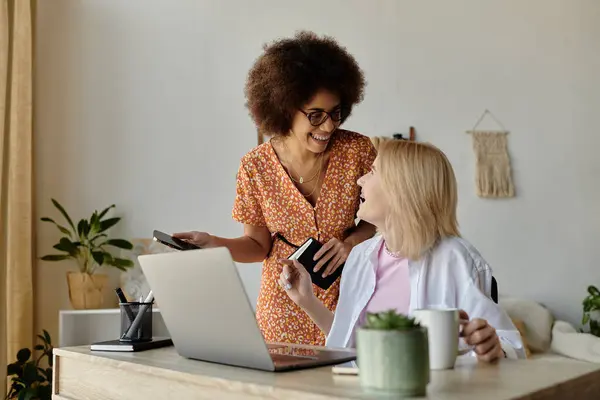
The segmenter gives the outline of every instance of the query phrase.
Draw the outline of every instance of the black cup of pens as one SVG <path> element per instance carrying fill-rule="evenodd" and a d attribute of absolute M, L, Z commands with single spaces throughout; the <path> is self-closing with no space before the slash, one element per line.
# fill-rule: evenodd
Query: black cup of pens
<path fill-rule="evenodd" d="M 153 336 L 152 329 L 153 321 L 152 302 L 128 302 L 119 304 L 120 308 L 121 329 L 120 336 L 120 341 L 125 342 L 138 342 L 151 341 Z"/>

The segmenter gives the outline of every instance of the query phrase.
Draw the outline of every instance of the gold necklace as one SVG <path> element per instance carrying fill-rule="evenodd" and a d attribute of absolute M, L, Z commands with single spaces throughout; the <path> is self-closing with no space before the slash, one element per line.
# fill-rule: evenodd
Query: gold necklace
<path fill-rule="evenodd" d="M 298 189 L 302 195 L 306 198 L 310 197 L 316 190 L 319 185 L 319 181 L 321 178 L 321 168 L 319 168 L 319 173 L 316 184 L 314 186 L 312 190 L 309 194 L 304 194 L 298 187 Z"/>
<path fill-rule="evenodd" d="M 290 178 L 295 182 L 302 184 L 310 182 L 320 175 L 322 169 L 324 156 L 322 152 L 319 156 L 320 159 L 318 171 L 309 179 L 304 179 L 304 177 L 297 173 L 293 165 L 294 164 L 294 160 L 291 152 L 285 141 L 282 140 L 282 143 L 289 155 L 290 155 L 291 161 L 289 164 L 291 169 L 299 176 L 299 180 L 297 180 L 293 177 L 291 173 L 289 173 Z"/>

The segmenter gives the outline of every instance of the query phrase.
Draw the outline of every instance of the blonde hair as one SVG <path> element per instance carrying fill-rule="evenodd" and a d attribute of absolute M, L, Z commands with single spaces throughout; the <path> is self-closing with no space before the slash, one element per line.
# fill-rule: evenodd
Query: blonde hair
<path fill-rule="evenodd" d="M 370 139 L 376 151 L 378 150 L 380 146 L 384 141 L 390 140 L 393 138 L 381 136 L 374 136 L 376 137 L 371 137 Z"/>
<path fill-rule="evenodd" d="M 441 239 L 450 236 L 460 236 L 456 213 L 458 197 L 456 180 L 452 166 L 443 152 L 431 144 L 400 140 L 386 140 L 379 143 L 377 163 L 376 167 L 381 177 L 382 188 L 388 199 L 390 206 L 390 212 L 386 219 L 384 234 L 390 250 L 397 252 L 410 259 L 419 259 Z"/>

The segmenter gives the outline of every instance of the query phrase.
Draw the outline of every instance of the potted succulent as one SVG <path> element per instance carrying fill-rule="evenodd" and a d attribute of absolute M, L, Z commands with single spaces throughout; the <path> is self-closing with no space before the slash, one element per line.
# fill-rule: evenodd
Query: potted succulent
<path fill-rule="evenodd" d="M 111 205 L 100 212 L 94 211 L 89 219 L 82 219 L 75 225 L 63 206 L 53 198 L 52 202 L 66 221 L 67 226 L 60 224 L 48 217 L 41 218 L 42 221 L 54 224 L 63 235 L 53 248 L 63 253 L 46 255 L 40 259 L 47 261 L 60 261 L 69 259 L 76 260 L 78 267 L 78 271 L 68 271 L 67 276 L 69 291 L 69 298 L 74 309 L 88 309 L 101 308 L 103 304 L 103 293 L 108 281 L 108 275 L 96 273 L 97 269 L 103 266 L 113 267 L 123 271 L 135 264 L 129 259 L 114 257 L 109 251 L 110 247 L 129 250 L 133 248 L 132 243 L 123 239 L 108 238 L 107 230 L 115 225 L 121 220 L 117 217 L 107 218 L 108 213 L 115 205 Z"/>
<path fill-rule="evenodd" d="M 393 391 L 403 396 L 425 396 L 430 377 L 428 338 L 427 329 L 419 324 L 414 319 L 391 310 L 379 313 L 367 313 L 365 324 L 357 330 L 356 342 L 360 384 L 365 388 L 378 390 Z"/>
<path fill-rule="evenodd" d="M 590 285 L 588 288 L 588 295 L 583 301 L 583 310 L 582 325 L 586 326 L 585 325 L 589 323 L 590 333 L 595 336 L 600 337 L 600 292 L 596 286 Z"/>

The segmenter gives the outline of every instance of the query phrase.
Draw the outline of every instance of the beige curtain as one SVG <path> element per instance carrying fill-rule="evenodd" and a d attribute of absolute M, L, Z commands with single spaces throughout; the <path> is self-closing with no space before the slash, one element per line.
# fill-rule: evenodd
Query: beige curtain
<path fill-rule="evenodd" d="M 18 349 L 31 346 L 33 341 L 33 247 L 32 154 L 32 102 L 33 26 L 34 4 L 32 0 L 0 0 L 0 219 L 0 335 L 1 379 L 5 379 L 6 364 L 14 360 Z"/>

